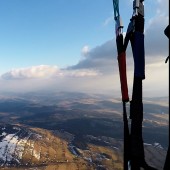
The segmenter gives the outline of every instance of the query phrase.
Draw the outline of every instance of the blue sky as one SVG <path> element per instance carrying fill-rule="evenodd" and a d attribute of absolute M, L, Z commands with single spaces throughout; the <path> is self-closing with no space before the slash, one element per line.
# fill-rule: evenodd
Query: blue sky
<path fill-rule="evenodd" d="M 106 0 L 94 1 L 78 0 L 72 0 L 71 2 L 68 0 L 31 0 L 27 1 L 19 0 L 8 0 L 0 2 L 0 16 L 1 29 L 0 36 L 2 41 L 0 41 L 0 54 L 3 58 L 3 64 L 1 67 L 1 74 L 6 68 L 10 69 L 12 67 L 16 68 L 40 64 L 56 64 L 60 66 L 76 64 L 81 56 L 81 48 L 87 44 L 92 47 L 102 43 L 107 40 L 112 38 L 114 35 L 113 29 L 114 23 L 112 23 L 110 28 L 103 26 L 105 19 L 112 15 L 112 1 L 106 3 Z"/>
<path fill-rule="evenodd" d="M 114 42 L 115 34 L 114 25 L 112 0 L 29 0 L 0 0 L 0 73 L 2 80 L 0 80 L 3 86 L 4 81 L 4 77 L 8 77 L 12 83 L 17 83 L 16 77 L 13 75 L 22 75 L 22 80 L 26 81 L 27 78 L 37 78 L 41 70 L 45 71 L 45 76 L 58 72 L 65 77 L 72 76 L 72 81 L 69 78 L 69 83 L 76 81 L 73 76 L 86 75 L 84 81 L 87 82 L 93 80 L 89 80 L 90 75 L 98 75 L 101 79 L 97 81 L 102 82 L 106 81 L 104 76 L 105 72 L 97 65 L 93 67 L 88 66 L 81 68 L 81 70 L 68 71 L 67 67 L 78 66 L 82 60 L 92 61 L 90 55 L 94 55 L 96 51 L 104 56 L 105 49 L 111 49 L 113 53 L 113 61 L 116 54 L 116 50 Z M 155 26 L 158 33 L 160 30 L 160 35 L 158 35 L 158 40 L 163 40 L 165 45 L 168 42 L 163 33 L 163 29 L 168 24 L 167 20 L 168 14 L 168 0 L 151 0 L 145 2 L 145 24 L 146 34 Z M 132 0 L 120 0 L 120 12 L 125 26 L 124 31 L 125 33 L 132 13 Z M 154 62 L 160 62 L 160 56 L 163 56 L 162 61 L 169 54 L 165 52 L 160 54 Z M 149 33 L 147 43 L 153 46 L 152 41 L 152 34 Z M 153 49 L 148 48 L 148 52 L 150 58 L 154 57 Z M 103 57 L 103 66 L 107 68 L 107 58 Z M 116 67 L 114 70 L 110 70 L 106 73 L 113 73 L 117 77 Z M 168 49 L 166 45 L 165 50 L 162 47 L 162 51 L 166 51 Z M 161 18 L 166 19 L 161 23 Z M 34 74 L 38 74 L 33 76 L 32 69 L 34 70 Z M 30 69 L 32 74 L 28 76 Z M 112 64 L 117 64 L 114 60 Z M 97 86 L 94 84 L 91 82 L 92 86 Z M 87 89 L 92 87 L 83 87 Z M 64 74 L 61 70 L 65 70 Z M 131 77 L 129 81 L 133 81 Z M 166 80 L 163 84 L 167 84 Z M 44 72 L 40 74 L 43 75 Z M 131 70 L 131 62 L 130 67 Z"/>
<path fill-rule="evenodd" d="M 29 66 L 43 64 L 56 64 L 61 67 L 74 64 L 79 61 L 81 54 L 81 50 L 84 45 L 88 45 L 92 48 L 114 37 L 114 22 L 112 19 L 107 25 L 105 23 L 107 19 L 113 16 L 112 0 L 72 0 L 71 2 L 68 0 L 30 0 L 26 1 L 20 0 L 7 0 L 3 1 L 0 1 L 0 21 L 1 25 L 0 38 L 1 36 L 0 47 L 1 65 L 0 74 L 12 68 L 24 67 Z M 120 1 L 120 12 L 121 12 L 125 27 L 127 27 L 132 11 L 131 3 Z"/>

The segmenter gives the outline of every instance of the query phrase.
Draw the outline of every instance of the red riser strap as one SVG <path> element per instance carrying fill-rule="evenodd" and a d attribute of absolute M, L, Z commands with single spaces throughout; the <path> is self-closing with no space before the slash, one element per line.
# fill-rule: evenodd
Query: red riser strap
<path fill-rule="evenodd" d="M 126 56 L 125 52 L 122 52 L 122 53 L 118 55 L 118 57 L 119 71 L 120 77 L 121 89 L 122 97 L 122 101 L 129 101 L 128 90 L 127 82 L 126 69 Z"/>

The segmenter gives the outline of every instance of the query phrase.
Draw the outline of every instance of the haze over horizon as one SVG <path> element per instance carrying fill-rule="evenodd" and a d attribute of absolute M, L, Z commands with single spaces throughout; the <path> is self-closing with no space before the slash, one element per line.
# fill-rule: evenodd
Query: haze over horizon
<path fill-rule="evenodd" d="M 14 1 L 9 0 L 0 2 L 0 18 L 1 28 L 0 35 L 1 39 L 0 44 L 0 92 L 26 92 L 42 90 L 45 91 L 71 91 L 97 93 L 111 93 L 116 97 L 121 97 L 118 66 L 117 61 L 117 51 L 115 41 L 114 25 L 115 25 L 113 13 L 112 0 L 107 1 L 105 0 L 97 1 L 83 0 L 78 2 L 74 0 L 70 5 L 68 0 L 52 0 L 48 1 L 44 0 L 30 0 L 26 3 L 21 0 Z M 145 40 L 146 78 L 143 82 L 143 89 L 144 97 L 149 97 L 168 96 L 169 84 L 168 68 L 170 63 L 165 64 L 165 60 L 168 55 L 168 39 L 164 34 L 164 30 L 168 24 L 169 18 L 169 0 L 152 0 L 145 2 Z M 132 14 L 132 0 L 124 2 L 120 1 L 120 13 L 122 17 L 124 25 L 124 31 L 125 33 Z M 127 51 L 127 74 L 128 78 L 129 94 L 131 94 L 133 83 L 133 58 L 129 44 Z"/>

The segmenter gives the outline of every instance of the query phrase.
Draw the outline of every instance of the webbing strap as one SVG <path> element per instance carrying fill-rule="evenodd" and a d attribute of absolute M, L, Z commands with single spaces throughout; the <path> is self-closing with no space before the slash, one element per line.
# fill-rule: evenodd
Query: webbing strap
<path fill-rule="evenodd" d="M 131 162 L 131 166 L 132 170 L 139 168 L 140 168 L 144 161 L 144 151 L 142 135 L 142 130 L 143 112 L 142 93 L 142 80 L 140 77 L 136 77 L 135 75 L 134 80 L 133 89 L 132 100 L 130 104 L 130 118 L 132 119 L 131 124 Z"/>
<path fill-rule="evenodd" d="M 122 97 L 123 107 L 123 112 L 124 130 L 124 170 L 128 170 L 128 163 L 130 159 L 129 144 L 130 144 L 129 135 L 129 130 L 127 117 L 126 108 L 126 102 L 128 102 L 129 101 L 128 90 L 126 72 L 126 54 L 124 50 L 123 39 L 123 33 L 121 29 L 123 28 L 123 26 L 119 13 L 119 1 L 117 0 L 113 0 L 114 14 L 114 16 L 116 24 L 116 41 L 118 56 L 117 58 L 118 60 L 119 71 L 121 88 Z"/>
<path fill-rule="evenodd" d="M 128 167 L 131 155 L 130 154 L 130 140 L 129 129 L 127 116 L 126 109 L 126 102 L 123 102 L 123 113 L 124 129 L 124 170 L 128 170 Z"/>
<path fill-rule="evenodd" d="M 125 52 L 123 52 L 118 55 L 119 71 L 121 85 L 122 101 L 127 102 L 129 101 L 128 90 L 127 83 L 126 68 L 126 57 Z"/>
<path fill-rule="evenodd" d="M 119 15 L 120 17 L 119 10 L 119 0 L 113 0 L 113 4 L 114 12 L 114 17 L 116 20 Z"/>
<path fill-rule="evenodd" d="M 145 79 L 145 58 L 144 41 L 144 34 L 140 32 L 136 32 L 138 31 L 134 32 L 131 39 L 130 38 L 131 42 L 132 49 L 134 61 L 134 76 L 138 77 L 142 77 L 140 78 Z"/>

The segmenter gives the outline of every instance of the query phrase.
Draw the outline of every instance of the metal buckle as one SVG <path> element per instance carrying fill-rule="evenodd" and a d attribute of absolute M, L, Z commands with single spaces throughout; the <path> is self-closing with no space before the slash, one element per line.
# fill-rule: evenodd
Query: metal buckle
<path fill-rule="evenodd" d="M 116 32 L 116 36 L 119 36 L 117 35 L 123 34 L 123 24 L 122 20 L 120 16 L 118 16 L 118 18 L 117 16 L 115 20 L 116 22 L 115 28 Z"/>
<path fill-rule="evenodd" d="M 143 0 L 134 0 L 133 3 L 133 8 L 134 12 L 133 10 L 133 16 L 138 16 L 138 14 L 142 15 L 144 18 L 144 7 Z"/>

